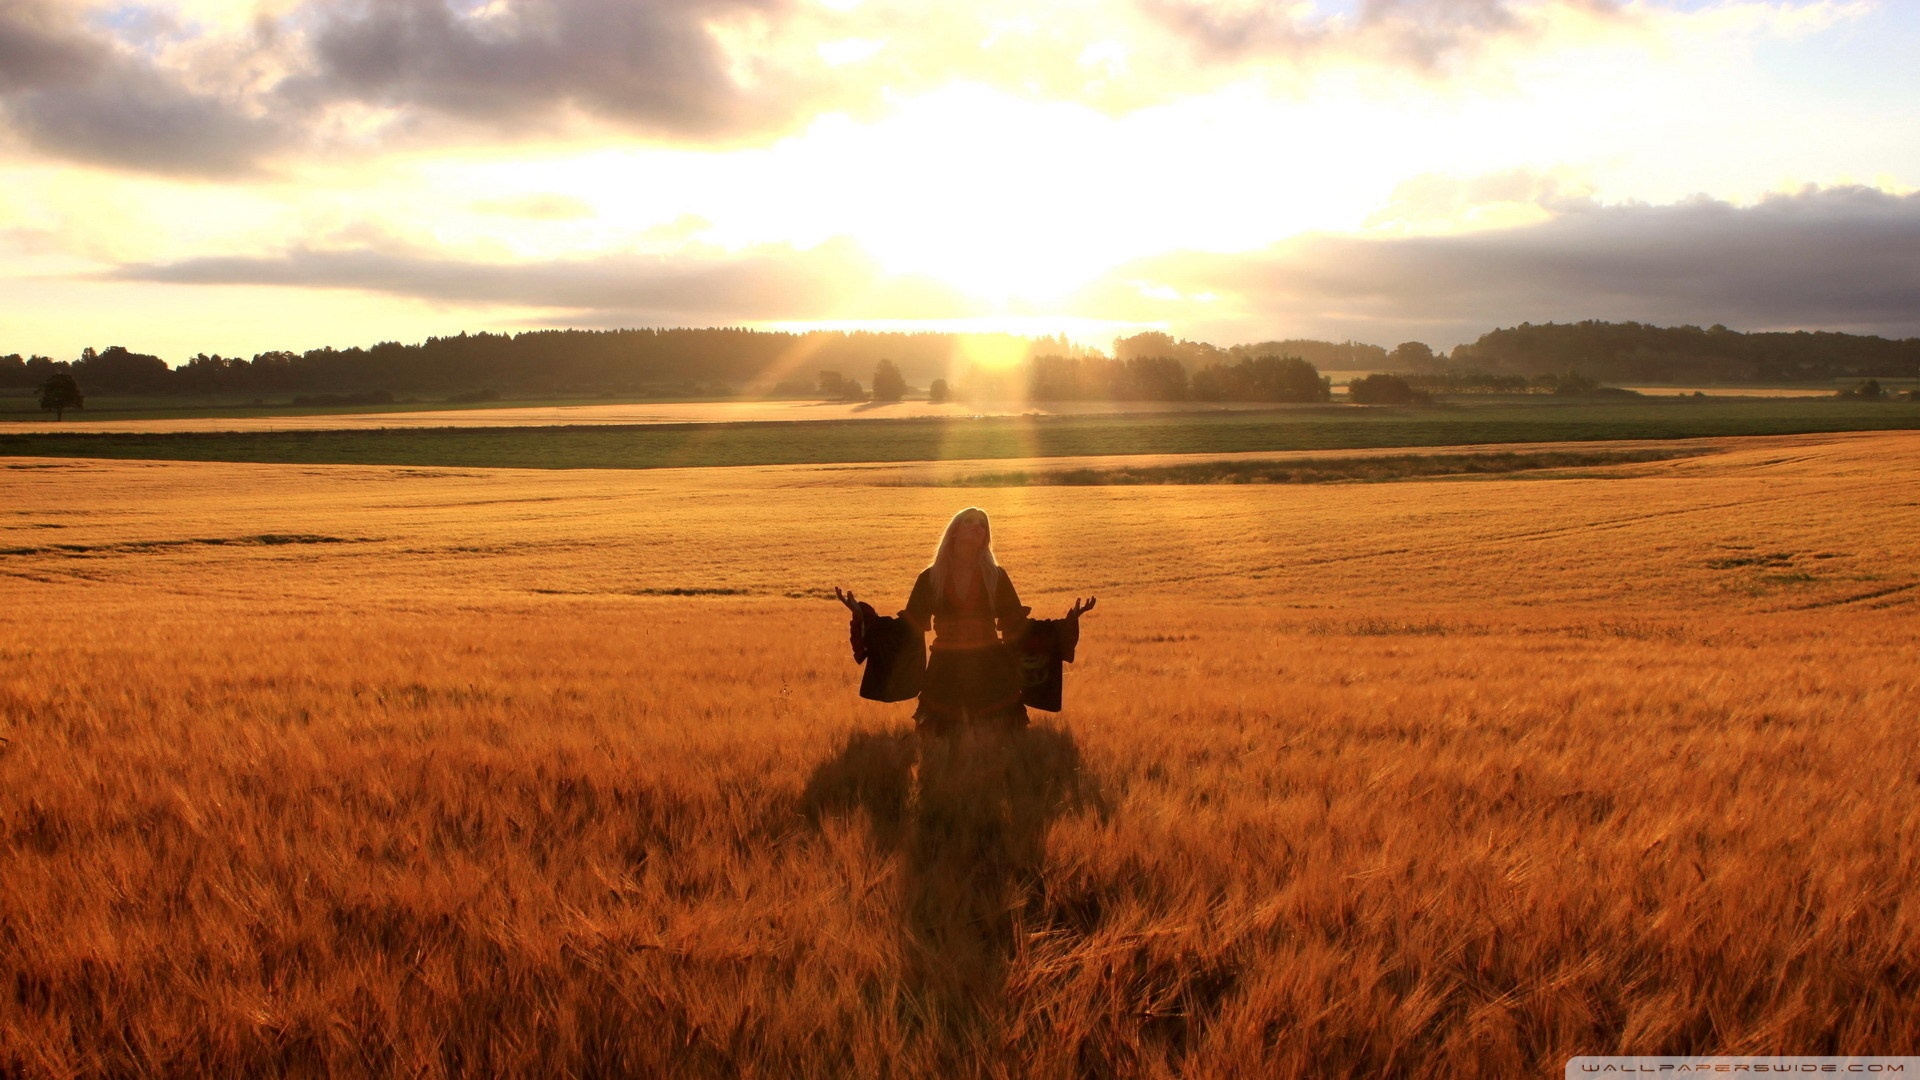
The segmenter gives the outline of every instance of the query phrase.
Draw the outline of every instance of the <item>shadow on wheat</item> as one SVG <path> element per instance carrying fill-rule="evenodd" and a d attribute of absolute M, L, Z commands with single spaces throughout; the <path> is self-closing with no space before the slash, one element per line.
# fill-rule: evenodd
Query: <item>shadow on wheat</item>
<path fill-rule="evenodd" d="M 1044 908 L 1044 852 L 1048 827 L 1058 815 L 1078 813 L 1099 804 L 1097 789 L 1083 772 L 1079 750 L 1070 733 L 1044 726 L 1012 732 L 986 730 L 939 738 L 914 732 L 861 732 L 850 737 L 838 755 L 818 767 L 808 780 L 801 803 L 808 820 L 863 810 L 880 850 L 901 859 L 903 926 L 910 1022 L 939 1033 L 952 1052 L 949 1070 L 980 1059 L 990 1051 L 984 1033 L 1004 1020 L 1006 967 L 1029 924 L 1020 916 Z"/>

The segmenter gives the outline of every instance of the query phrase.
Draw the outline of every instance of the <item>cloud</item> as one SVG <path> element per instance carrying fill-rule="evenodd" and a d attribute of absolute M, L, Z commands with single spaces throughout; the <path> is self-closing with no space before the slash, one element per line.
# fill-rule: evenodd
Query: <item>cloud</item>
<path fill-rule="evenodd" d="M 92 73 L 103 59 L 103 47 L 86 35 L 60 10 L 38 0 L 0 0 L 0 94 L 81 79 Z"/>
<path fill-rule="evenodd" d="M 112 66 L 79 83 L 15 96 L 6 103 L 6 114 L 15 130 L 39 150 L 76 162 L 164 174 L 207 176 L 247 175 L 257 171 L 261 156 L 282 144 L 282 131 L 273 121 L 244 114 L 223 101 L 187 90 L 153 69 L 140 66 Z"/>
<path fill-rule="evenodd" d="M 127 265 L 104 276 L 110 280 L 196 285 L 239 285 L 358 290 L 457 306 L 533 308 L 567 314 L 567 321 L 582 325 L 702 324 L 867 317 L 944 318 L 980 314 L 979 309 L 951 289 L 925 279 L 886 276 L 855 246 L 842 240 L 805 249 L 772 244 L 742 252 L 672 256 L 611 255 L 597 258 L 510 263 L 485 263 L 441 257 L 428 252 L 364 247 L 341 250 L 296 249 L 274 257 L 206 257 L 169 263 Z"/>
<path fill-rule="evenodd" d="M 67 247 L 67 238 L 57 230 L 41 228 L 15 226 L 0 228 L 0 254 L 24 257 L 65 254 Z"/>
<path fill-rule="evenodd" d="M 167 174 L 217 176 L 251 173 L 260 157 L 283 142 L 282 129 L 268 119 L 248 113 L 228 99 L 201 92 L 150 59 L 85 26 L 71 10 L 37 0 L 0 0 L 0 115 L 17 136 L 42 153 L 87 164 Z"/>
<path fill-rule="evenodd" d="M 1267 0 L 1129 0 L 1140 14 L 1203 65 L 1239 74 L 1353 64 L 1381 73 L 1405 73 L 1424 78 L 1505 80 L 1513 63 L 1528 56 L 1614 43 L 1636 52 L 1698 54 L 1715 43 L 1748 42 L 1759 36 L 1794 38 L 1871 14 L 1872 0 L 1420 0 L 1358 0 L 1352 12 L 1326 10 L 1328 3 L 1278 3 Z"/>
<path fill-rule="evenodd" d="M 1631 12 L 1616 0 L 1362 0 L 1356 16 L 1324 15 L 1311 6 L 1230 0 L 1137 0 L 1142 12 L 1206 58 L 1217 61 L 1298 60 L 1316 52 L 1368 58 L 1429 73 L 1497 42 L 1538 40 L 1565 21 L 1626 21 Z"/>
<path fill-rule="evenodd" d="M 1339 65 L 1422 78 L 1505 79 L 1512 60 L 1527 53 L 1590 47 L 1602 34 L 1621 30 L 1636 49 L 1689 28 L 1731 32 L 1846 17 L 1856 9 L 1826 0 L 1725 0 L 1702 12 L 1617 0 L 1361 0 L 1353 14 L 1326 11 L 1327 4 L 1237 0 L 1059 0 L 1037 7 L 1026 0 L 986 0 L 932 5 L 916 0 L 489 0 L 307 0 L 276 24 L 300 41 L 295 69 L 277 89 L 282 101 L 308 110 L 350 104 L 378 113 L 384 137 L 437 138 L 450 120 L 514 134 L 566 132 L 579 119 L 678 144 L 728 143 L 789 133 L 824 113 L 873 114 L 901 98 L 960 84 L 984 85 L 1035 100 L 1086 104 L 1116 115 L 1201 95 L 1247 80 L 1301 88 L 1294 78 Z"/>
<path fill-rule="evenodd" d="M 1862 187 L 1838 187 L 1771 196 L 1748 208 L 1703 198 L 1662 206 L 1567 201 L 1550 220 L 1531 226 L 1457 235 L 1387 238 L 1315 235 L 1247 254 L 1181 253 L 1143 260 L 1118 271 L 1082 298 L 1089 315 L 1117 313 L 1244 327 L 1261 334 L 1299 330 L 1380 339 L 1425 335 L 1433 342 L 1469 340 L 1494 325 L 1595 318 L 1673 324 L 1723 324 L 1747 330 L 1821 328 L 1901 336 L 1920 335 L 1920 194 L 1897 195 Z"/>
<path fill-rule="evenodd" d="M 578 220 L 592 218 L 595 214 L 594 208 L 584 200 L 572 196 L 550 193 L 541 193 L 512 198 L 477 201 L 472 208 L 480 213 L 531 220 L 548 221 Z"/>
<path fill-rule="evenodd" d="M 1367 217 L 1365 224 L 1371 229 L 1428 233 L 1457 232 L 1536 223 L 1555 215 L 1596 208 L 1591 184 L 1572 175 L 1520 168 L 1464 177 L 1445 174 L 1420 174 L 1398 183 L 1384 206 Z"/>
<path fill-rule="evenodd" d="M 312 68 L 288 80 L 281 90 L 295 101 L 347 101 L 403 109 L 419 109 L 469 121 L 523 127 L 549 118 L 567 106 L 642 131 L 677 137 L 711 138 L 765 123 L 774 101 L 749 87 L 715 30 L 715 23 L 752 16 L 778 16 L 782 0 L 520 0 L 457 11 L 445 0 L 312 0 L 297 17 L 308 26 Z"/>
<path fill-rule="evenodd" d="M 1233 0 L 982 0 L 932 5 L 914 0 L 277 0 L 195 6 L 188 0 L 0 0 L 0 120 L 42 154 L 117 168 L 203 176 L 240 175 L 278 160 L 330 162 L 451 141 L 504 144 L 627 135 L 678 146 L 728 146 L 786 135 L 829 113 L 871 118 L 909 97 L 960 84 L 991 87 L 1030 100 L 1077 103 L 1118 115 L 1210 94 L 1232 85 L 1276 85 L 1346 64 L 1377 74 L 1501 80 L 1516 55 L 1592 45 L 1596 27 L 1629 27 L 1650 42 L 1668 33 L 1741 34 L 1765 27 L 1800 33 L 1863 12 L 1859 0 L 1725 0 L 1698 10 L 1619 0 L 1360 0 L 1353 14 L 1326 13 L 1326 4 Z"/>
<path fill-rule="evenodd" d="M 1249 254 L 1178 252 L 1137 261 L 1113 271 L 1058 312 L 1064 317 L 1167 325 L 1185 336 L 1226 342 L 1299 335 L 1388 342 L 1417 339 L 1445 347 L 1502 325 L 1597 318 L 1671 325 L 1723 323 L 1744 330 L 1819 328 L 1899 336 L 1920 335 L 1920 196 L 1848 186 L 1777 195 L 1745 208 L 1702 198 L 1661 206 L 1564 200 L 1549 220 L 1532 226 L 1439 236 L 1310 235 Z M 271 257 L 216 257 L 124 266 L 105 276 L 113 280 L 201 286 L 242 285 L 355 290 L 457 307 L 537 309 L 573 325 L 712 325 L 767 321 L 956 319 L 1006 314 L 929 279 L 887 275 L 851 241 L 839 240 L 806 249 L 771 244 L 732 253 L 707 251 L 505 263 L 469 261 L 379 241 L 341 249 L 298 248 Z"/>
<path fill-rule="evenodd" d="M 1459 55 L 1496 40 L 1526 40 L 1545 36 L 1556 22 L 1596 20 L 1607 22 L 1626 20 L 1626 9 L 1613 0 L 1383 0 L 1365 0 L 1358 24 L 1358 33 L 1385 54 L 1420 69 L 1432 70 Z"/>

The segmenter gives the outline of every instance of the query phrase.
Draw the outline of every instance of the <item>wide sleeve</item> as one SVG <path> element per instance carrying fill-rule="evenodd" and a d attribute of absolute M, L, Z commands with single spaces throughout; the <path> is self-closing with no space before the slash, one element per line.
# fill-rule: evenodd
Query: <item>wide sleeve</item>
<path fill-rule="evenodd" d="M 1009 576 L 1004 568 L 999 568 L 998 580 L 994 602 L 994 609 L 999 630 L 1006 640 L 1016 640 L 1026 632 L 1030 608 L 1023 606 Z"/>
<path fill-rule="evenodd" d="M 916 579 L 905 608 L 898 614 L 923 633 L 930 631 L 935 599 L 930 570 L 923 570 Z"/>

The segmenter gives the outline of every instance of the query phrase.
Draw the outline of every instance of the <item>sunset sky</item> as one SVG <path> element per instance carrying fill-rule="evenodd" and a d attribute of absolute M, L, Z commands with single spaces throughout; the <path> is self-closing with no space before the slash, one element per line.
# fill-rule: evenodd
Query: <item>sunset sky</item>
<path fill-rule="evenodd" d="M 122 344 L 167 358 L 554 326 L 858 325 L 1062 331 L 1091 344 L 1146 327 L 1225 344 L 1290 336 L 1451 345 L 1503 324 L 1588 318 L 1920 335 L 1920 10 L 1914 0 L 1092 0 L 911 3 L 898 0 L 166 0 L 150 3 L 0 0 L 0 350 L 72 358 L 83 347 Z"/>

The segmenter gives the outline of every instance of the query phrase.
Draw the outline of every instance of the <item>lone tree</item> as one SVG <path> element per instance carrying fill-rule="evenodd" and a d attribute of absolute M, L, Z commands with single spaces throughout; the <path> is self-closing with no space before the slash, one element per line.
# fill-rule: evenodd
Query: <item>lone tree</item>
<path fill-rule="evenodd" d="M 1383 405 L 1406 404 L 1423 404 L 1430 400 L 1429 396 L 1415 389 L 1403 379 L 1383 373 L 1375 373 L 1350 381 L 1348 388 L 1350 400 L 1357 404 Z"/>
<path fill-rule="evenodd" d="M 949 385 L 945 379 L 934 379 L 929 386 L 929 402 L 934 403 L 944 403 L 950 399 L 950 390 Z"/>
<path fill-rule="evenodd" d="M 1601 389 L 1599 382 L 1582 374 L 1577 370 L 1570 370 L 1563 376 L 1543 375 L 1535 380 L 1536 385 L 1549 386 L 1554 394 L 1564 396 L 1589 396 Z"/>
<path fill-rule="evenodd" d="M 899 402 L 906 392 L 906 383 L 898 367 L 890 359 L 881 359 L 876 366 L 872 382 L 872 399 L 877 402 Z"/>
<path fill-rule="evenodd" d="M 57 421 L 63 418 L 64 411 L 69 408 L 79 409 L 84 407 L 84 397 L 71 372 L 59 371 L 52 374 L 39 388 L 39 404 L 43 411 L 55 411 Z"/>
<path fill-rule="evenodd" d="M 1429 373 L 1439 370 L 1440 364 L 1431 347 L 1422 342 L 1414 341 L 1400 343 L 1388 356 L 1388 360 L 1398 371 L 1418 373 Z"/>

